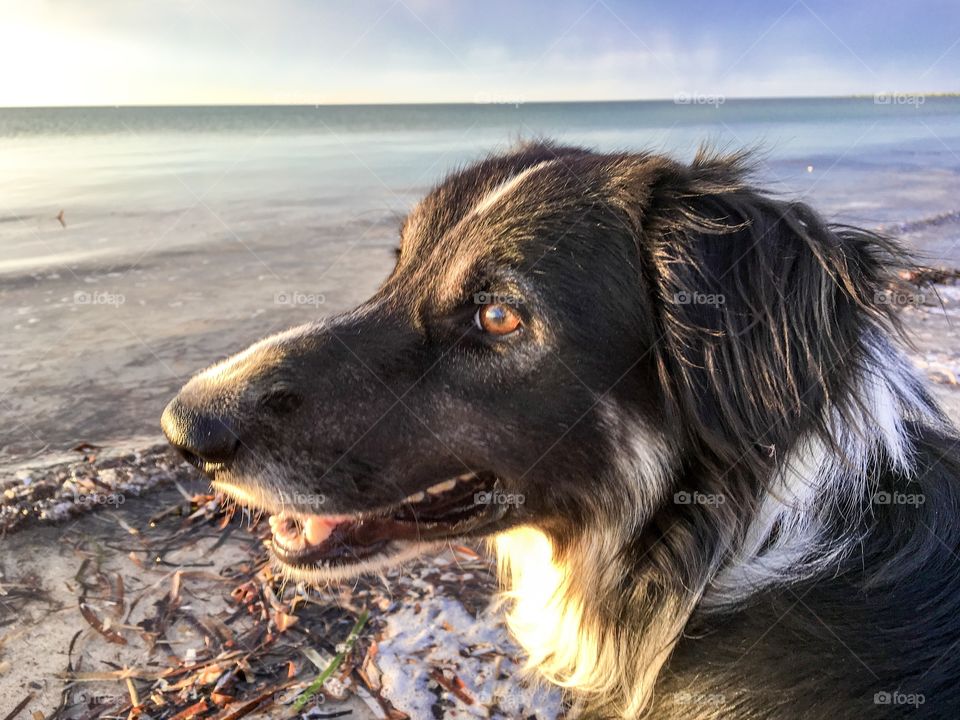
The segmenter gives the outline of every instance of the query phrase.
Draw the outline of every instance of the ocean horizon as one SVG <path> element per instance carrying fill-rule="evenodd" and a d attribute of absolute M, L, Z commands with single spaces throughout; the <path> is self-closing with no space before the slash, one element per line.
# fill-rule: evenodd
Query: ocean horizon
<path fill-rule="evenodd" d="M 276 102 L 264 103 L 260 102 L 184 103 L 112 103 L 45 105 L 0 105 L 0 109 L 42 109 L 141 108 L 165 108 L 220 107 L 236 108 L 259 107 L 370 107 L 463 106 L 507 104 L 544 105 L 564 105 L 606 103 L 639 103 L 676 102 L 676 97 L 577 99 L 548 99 L 534 100 L 518 99 L 513 101 L 485 99 L 481 96 L 474 100 L 464 101 L 401 102 Z M 940 98 L 960 97 L 960 91 L 937 91 L 933 92 L 900 89 L 895 91 L 802 95 L 735 95 L 719 94 L 727 101 L 830 100 L 859 99 L 870 99 L 887 95 L 907 95 Z M 675 93 L 682 96 L 686 93 Z"/>

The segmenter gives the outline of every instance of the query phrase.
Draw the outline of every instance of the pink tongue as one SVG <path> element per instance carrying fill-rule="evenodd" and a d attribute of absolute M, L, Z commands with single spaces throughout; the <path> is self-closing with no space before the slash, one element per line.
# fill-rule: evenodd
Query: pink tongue
<path fill-rule="evenodd" d="M 318 545 L 327 539 L 331 534 L 334 527 L 342 521 L 338 518 L 327 518 L 316 516 L 309 516 L 303 523 L 303 534 L 308 544 L 313 545 Z"/>

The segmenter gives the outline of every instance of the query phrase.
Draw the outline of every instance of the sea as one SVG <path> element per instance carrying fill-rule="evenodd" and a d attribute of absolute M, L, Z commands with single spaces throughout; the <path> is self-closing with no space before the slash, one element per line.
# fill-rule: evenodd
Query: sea
<path fill-rule="evenodd" d="M 754 149 L 763 183 L 778 194 L 806 199 L 830 219 L 877 228 L 896 235 L 933 265 L 960 266 L 960 98 L 908 95 L 870 97 L 742 100 L 681 96 L 669 101 L 379 106 L 114 107 L 0 110 L 0 475 L 46 454 L 62 452 L 80 443 L 119 444 L 159 437 L 158 420 L 165 403 L 193 372 L 273 331 L 349 309 L 370 294 L 390 271 L 400 221 L 413 203 L 451 170 L 524 140 L 547 139 L 604 150 L 647 149 L 690 158 L 702 144 L 729 150 Z"/>

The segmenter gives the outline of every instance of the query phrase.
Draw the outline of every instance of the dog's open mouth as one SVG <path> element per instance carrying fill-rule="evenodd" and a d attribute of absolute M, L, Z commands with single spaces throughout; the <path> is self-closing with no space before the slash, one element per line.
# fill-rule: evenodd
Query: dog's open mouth
<path fill-rule="evenodd" d="M 495 475 L 484 473 L 468 473 L 435 484 L 406 498 L 399 503 L 383 509 L 348 515 L 310 514 L 285 509 L 269 517 L 272 553 L 283 569 L 301 577 L 328 577 L 345 576 L 373 564 L 384 565 L 412 554 L 410 550 L 432 542 L 465 536 L 504 515 L 504 506 L 491 501 L 498 484 Z M 235 498 L 238 493 L 229 485 L 215 481 L 214 486 Z"/>

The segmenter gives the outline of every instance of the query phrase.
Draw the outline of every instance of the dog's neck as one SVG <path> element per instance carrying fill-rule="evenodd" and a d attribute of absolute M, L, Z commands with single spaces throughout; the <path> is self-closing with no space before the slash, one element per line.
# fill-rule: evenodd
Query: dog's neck
<path fill-rule="evenodd" d="M 569 554 L 558 550 L 544 532 L 525 526 L 498 536 L 495 542 L 501 581 L 509 588 L 502 597 L 509 606 L 506 619 L 511 632 L 529 654 L 527 669 L 558 685 L 575 691 L 574 700 L 595 709 L 603 708 L 603 716 L 637 717 L 648 701 L 656 679 L 697 601 L 678 592 L 664 592 L 653 583 L 630 579 L 630 569 L 617 557 L 623 550 L 599 533 L 584 535 L 581 546 Z"/>
<path fill-rule="evenodd" d="M 583 525 L 556 533 L 567 540 L 558 542 L 556 536 L 526 525 L 497 536 L 494 541 L 508 625 L 529 656 L 528 669 L 563 687 L 575 690 L 575 699 L 608 715 L 636 717 L 646 704 L 662 666 L 702 592 L 682 593 L 683 583 L 712 575 L 696 561 L 678 570 L 672 543 L 660 544 L 640 537 L 644 529 L 656 521 L 657 507 L 668 500 L 670 477 L 676 462 L 676 452 L 667 439 L 607 397 L 598 408 L 608 436 L 620 453 L 594 488 L 583 488 L 582 506 L 587 507 Z"/>
<path fill-rule="evenodd" d="M 913 466 L 913 447 L 907 426 L 910 421 L 939 426 L 943 419 L 904 355 L 884 338 L 870 338 L 857 387 L 828 410 L 832 438 L 804 437 L 796 443 L 757 497 L 728 497 L 723 512 L 690 512 L 680 521 L 669 510 L 651 514 L 646 507 L 595 518 L 568 547 L 559 546 L 544 532 L 524 526 L 496 537 L 495 545 L 511 630 L 530 655 L 529 665 L 554 683 L 572 688 L 593 707 L 598 705 L 621 717 L 635 717 L 644 710 L 661 669 L 693 612 L 732 608 L 760 590 L 833 570 L 858 544 L 856 532 L 836 532 L 836 515 L 848 519 L 847 527 L 857 529 L 876 487 L 873 479 L 881 466 L 910 476 Z M 636 452 L 631 481 L 662 495 L 670 490 L 662 477 L 651 480 L 650 453 Z M 663 458 L 660 469 L 675 466 L 675 459 Z M 661 440 L 655 441 L 658 452 L 667 452 Z"/>
<path fill-rule="evenodd" d="M 907 424 L 916 422 L 929 427 L 943 427 L 945 419 L 927 394 L 923 383 L 903 353 L 884 337 L 873 336 L 865 344 L 868 351 L 859 374 L 860 384 L 843 400 L 845 407 L 832 406 L 829 411 L 830 438 L 809 435 L 801 439 L 776 470 L 730 559 L 711 581 L 700 606 L 704 609 L 725 609 L 772 585 L 802 580 L 832 570 L 859 544 L 864 517 L 877 490 L 878 469 L 892 470 L 910 478 L 914 473 L 914 447 Z M 843 517 L 843 527 L 838 531 L 836 517 Z"/>

